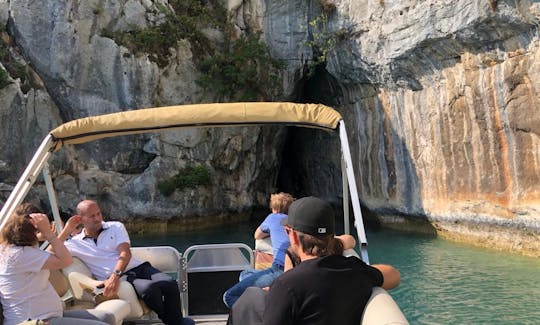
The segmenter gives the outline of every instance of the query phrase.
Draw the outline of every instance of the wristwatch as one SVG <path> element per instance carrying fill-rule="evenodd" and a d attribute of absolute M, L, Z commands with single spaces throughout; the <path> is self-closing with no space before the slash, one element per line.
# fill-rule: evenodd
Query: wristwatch
<path fill-rule="evenodd" d="M 113 274 L 119 277 L 121 277 L 123 274 L 124 273 L 120 270 L 115 270 L 114 269 Z"/>

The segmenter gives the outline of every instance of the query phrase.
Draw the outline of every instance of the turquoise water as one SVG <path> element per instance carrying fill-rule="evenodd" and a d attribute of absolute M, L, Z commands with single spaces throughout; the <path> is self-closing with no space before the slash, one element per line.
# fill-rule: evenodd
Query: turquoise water
<path fill-rule="evenodd" d="M 367 233 L 371 263 L 385 262 L 393 264 L 401 271 L 402 279 L 401 286 L 390 292 L 401 307 L 411 324 L 540 324 L 540 260 L 468 246 L 427 236 L 415 235 L 384 231 Z"/>
<path fill-rule="evenodd" d="M 525 257 L 463 245 L 426 235 L 413 234 L 382 230 L 367 232 L 370 262 L 392 264 L 400 270 L 402 278 L 400 286 L 390 292 L 403 311 L 411 324 L 540 324 L 540 259 Z M 150 245 L 172 245 L 182 252 L 191 245 L 213 243 L 240 242 L 253 246 L 252 234 L 257 225 L 252 223 L 244 223 L 215 228 L 175 234 L 153 235 L 132 235 L 133 246 Z"/>

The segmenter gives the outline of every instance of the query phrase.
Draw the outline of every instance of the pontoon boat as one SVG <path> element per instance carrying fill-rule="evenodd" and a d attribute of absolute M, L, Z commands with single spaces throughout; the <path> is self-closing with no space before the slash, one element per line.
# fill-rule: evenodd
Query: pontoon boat
<path fill-rule="evenodd" d="M 318 104 L 274 103 L 247 103 L 201 104 L 142 109 L 77 119 L 61 125 L 50 132 L 42 142 L 0 212 L 1 228 L 10 215 L 23 200 L 41 172 L 47 189 L 51 210 L 57 224 L 62 224 L 48 162 L 52 155 L 67 145 L 76 145 L 100 139 L 140 133 L 164 132 L 181 128 L 203 128 L 260 125 L 278 125 L 314 128 L 339 134 L 342 164 L 344 224 L 344 232 L 349 234 L 349 203 L 352 203 L 352 210 L 359 243 L 359 257 L 369 264 L 367 243 L 345 125 L 341 115 L 332 108 Z M 222 301 L 222 293 L 238 280 L 239 272 L 254 266 L 254 249 L 244 244 L 232 243 L 226 244 L 192 246 L 182 253 L 171 247 L 133 247 L 133 254 L 142 259 L 147 260 L 160 269 L 176 276 L 181 293 L 183 314 L 194 318 L 198 324 L 225 324 L 228 312 Z M 133 289 L 126 281 L 119 292 L 120 299 L 99 302 L 91 293 L 95 283 L 85 265 L 77 260 L 73 265 L 58 273 L 52 272 L 51 280 L 66 303 L 66 308 L 98 308 L 110 310 L 116 314 L 118 324 L 128 321 L 139 322 L 159 322 L 153 313 L 138 301 Z M 362 324 L 408 324 L 400 309 L 388 293 L 382 289 L 376 287 L 364 314 Z"/>

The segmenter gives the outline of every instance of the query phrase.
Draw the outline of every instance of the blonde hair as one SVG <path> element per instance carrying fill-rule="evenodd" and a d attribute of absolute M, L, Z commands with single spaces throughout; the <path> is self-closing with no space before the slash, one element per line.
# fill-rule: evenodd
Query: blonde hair
<path fill-rule="evenodd" d="M 279 213 L 283 213 L 286 214 L 291 203 L 295 200 L 292 195 L 288 193 L 281 192 L 276 194 L 271 194 L 270 201 L 270 208 L 271 210 L 275 210 Z"/>

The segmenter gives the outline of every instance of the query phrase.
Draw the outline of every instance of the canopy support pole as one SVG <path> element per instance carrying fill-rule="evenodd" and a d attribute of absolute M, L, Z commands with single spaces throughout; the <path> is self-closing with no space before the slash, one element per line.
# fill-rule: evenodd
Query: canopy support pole
<path fill-rule="evenodd" d="M 48 194 L 51 209 L 56 226 L 55 229 L 58 235 L 63 227 L 61 218 L 59 212 L 57 197 L 50 172 L 49 165 L 46 161 L 43 167 L 43 172 L 42 172 Z"/>
<path fill-rule="evenodd" d="M 14 188 L 0 212 L 0 228 L 3 228 L 9 217 L 20 203 L 21 203 L 36 180 L 44 164 L 49 158 L 52 153 L 50 149 L 51 149 L 54 142 L 53 138 L 49 133 L 42 142 Z"/>
<path fill-rule="evenodd" d="M 341 158 L 341 164 L 342 178 L 343 190 L 342 188 L 343 202 L 344 224 L 344 234 L 350 234 L 350 229 L 349 222 L 350 218 L 349 201 L 349 194 L 348 185 L 345 162 L 342 153 Z"/>
<path fill-rule="evenodd" d="M 339 130 L 342 153 L 345 165 L 345 169 L 347 176 L 353 209 L 353 213 L 355 217 L 355 226 L 357 230 L 357 234 L 359 238 L 360 252 L 361 257 L 364 262 L 369 264 L 369 260 L 367 248 L 367 240 L 364 227 L 360 204 L 353 167 L 345 125 L 343 120 L 340 120 L 339 125 Z"/>

